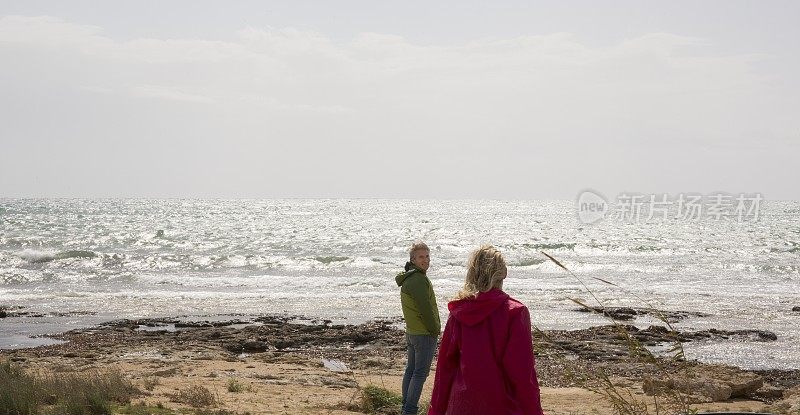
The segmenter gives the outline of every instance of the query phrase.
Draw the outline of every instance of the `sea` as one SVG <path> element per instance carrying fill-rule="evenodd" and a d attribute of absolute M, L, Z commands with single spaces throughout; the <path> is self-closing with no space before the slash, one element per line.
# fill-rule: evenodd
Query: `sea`
<path fill-rule="evenodd" d="M 430 276 L 444 321 L 447 317 L 446 303 L 463 285 L 467 255 L 482 244 L 493 244 L 504 253 L 510 269 L 503 289 L 529 307 L 534 325 L 540 329 L 578 329 L 611 323 L 600 315 L 578 312 L 576 300 L 597 307 L 651 307 L 663 310 L 701 312 L 704 317 L 690 317 L 675 324 L 679 330 L 766 330 L 776 333 L 778 341 L 760 342 L 746 337 L 686 344 L 687 358 L 754 369 L 800 368 L 800 313 L 791 310 L 800 305 L 800 201 L 763 201 L 758 218 L 743 220 L 666 216 L 657 221 L 635 221 L 612 217 L 590 224 L 578 218 L 576 200 L 451 200 L 295 199 L 276 200 L 0 199 L 0 306 L 14 312 L 0 320 L 0 349 L 28 347 L 54 342 L 45 335 L 123 318 L 179 317 L 214 318 L 275 314 L 353 324 L 375 319 L 398 321 L 401 313 L 395 275 L 403 270 L 411 243 L 420 239 L 431 247 Z M 662 323 L 653 318 L 639 318 L 633 323 L 641 327 Z M 559 260 L 570 272 L 554 264 L 543 252 Z"/>

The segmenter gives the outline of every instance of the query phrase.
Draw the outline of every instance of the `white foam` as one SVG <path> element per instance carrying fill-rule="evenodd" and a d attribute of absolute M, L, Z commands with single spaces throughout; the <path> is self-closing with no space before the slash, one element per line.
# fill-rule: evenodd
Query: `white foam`
<path fill-rule="evenodd" d="M 57 251 L 51 250 L 37 250 L 28 248 L 22 251 L 17 254 L 19 257 L 31 262 L 45 262 L 54 260 L 57 254 Z"/>

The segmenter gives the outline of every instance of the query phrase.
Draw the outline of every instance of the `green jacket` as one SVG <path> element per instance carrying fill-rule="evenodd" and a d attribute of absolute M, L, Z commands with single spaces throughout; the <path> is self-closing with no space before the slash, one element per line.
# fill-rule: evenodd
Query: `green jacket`
<path fill-rule="evenodd" d="M 396 275 L 396 282 L 401 288 L 401 304 L 408 334 L 417 335 L 426 335 L 439 336 L 441 329 L 440 317 L 432 285 L 424 272 L 409 262 L 405 266 L 406 271 Z"/>

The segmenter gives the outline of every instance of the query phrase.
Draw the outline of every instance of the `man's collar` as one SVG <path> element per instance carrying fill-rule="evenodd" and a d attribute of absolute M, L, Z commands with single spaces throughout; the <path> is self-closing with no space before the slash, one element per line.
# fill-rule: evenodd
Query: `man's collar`
<path fill-rule="evenodd" d="M 425 274 L 425 271 L 421 269 L 414 264 L 410 261 L 408 261 L 405 266 L 405 270 L 407 271 L 411 271 L 414 270 L 422 273 Z"/>

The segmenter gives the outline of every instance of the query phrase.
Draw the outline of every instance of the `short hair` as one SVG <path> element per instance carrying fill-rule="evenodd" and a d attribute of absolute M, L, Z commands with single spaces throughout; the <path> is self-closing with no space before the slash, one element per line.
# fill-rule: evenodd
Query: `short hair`
<path fill-rule="evenodd" d="M 409 258 L 413 260 L 414 256 L 417 251 L 422 251 L 422 250 L 430 252 L 429 248 L 424 242 L 420 241 L 415 241 L 411 246 L 409 250 Z"/>

